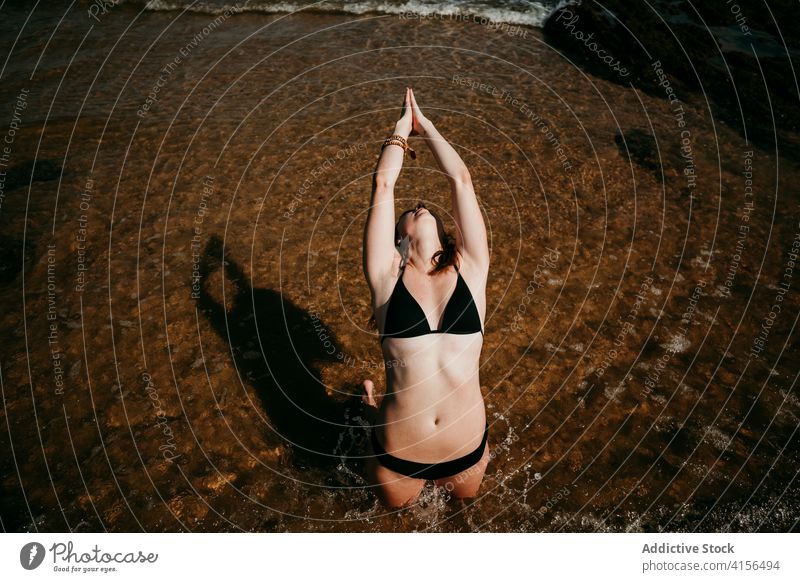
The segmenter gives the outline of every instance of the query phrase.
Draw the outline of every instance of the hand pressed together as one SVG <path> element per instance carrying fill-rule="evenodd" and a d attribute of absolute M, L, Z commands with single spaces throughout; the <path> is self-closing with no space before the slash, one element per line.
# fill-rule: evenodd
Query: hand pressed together
<path fill-rule="evenodd" d="M 412 89 L 407 87 L 406 90 L 400 119 L 396 122 L 395 131 L 404 137 L 413 136 L 418 136 L 425 137 L 428 129 L 432 124 L 422 113 L 417 103 Z"/>

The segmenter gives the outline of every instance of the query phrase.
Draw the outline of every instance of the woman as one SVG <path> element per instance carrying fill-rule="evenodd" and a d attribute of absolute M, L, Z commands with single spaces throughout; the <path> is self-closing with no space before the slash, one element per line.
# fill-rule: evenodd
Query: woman
<path fill-rule="evenodd" d="M 476 496 L 489 459 L 488 427 L 478 374 L 486 306 L 485 289 L 490 262 L 486 230 L 468 171 L 463 161 L 420 110 L 412 90 L 407 87 L 403 111 L 392 135 L 384 143 L 374 176 L 371 202 L 364 234 L 364 272 L 371 291 L 374 317 L 379 330 L 386 367 L 387 390 L 379 409 L 375 403 L 372 381 L 365 379 L 363 399 L 373 421 L 371 440 L 374 456 L 367 458 L 366 473 L 384 503 L 395 508 L 414 502 L 428 479 L 445 488 L 458 498 Z M 395 225 L 394 188 L 407 150 L 415 157 L 406 140 L 410 136 L 422 136 L 449 182 L 452 196 L 452 214 L 456 227 L 454 239 L 444 231 L 441 219 L 421 202 L 414 208 L 403 212 Z"/>

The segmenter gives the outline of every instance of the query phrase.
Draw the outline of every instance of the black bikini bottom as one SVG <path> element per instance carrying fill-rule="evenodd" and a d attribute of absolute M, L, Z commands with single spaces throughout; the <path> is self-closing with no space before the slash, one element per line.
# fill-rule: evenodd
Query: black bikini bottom
<path fill-rule="evenodd" d="M 451 460 L 438 463 L 421 463 L 398 458 L 387 453 L 377 440 L 374 424 L 371 429 L 371 439 L 376 458 L 382 465 L 396 472 L 419 479 L 433 480 L 453 476 L 473 466 L 482 458 L 488 438 L 488 421 L 487 421 L 482 441 L 475 450 L 461 457 Z"/>

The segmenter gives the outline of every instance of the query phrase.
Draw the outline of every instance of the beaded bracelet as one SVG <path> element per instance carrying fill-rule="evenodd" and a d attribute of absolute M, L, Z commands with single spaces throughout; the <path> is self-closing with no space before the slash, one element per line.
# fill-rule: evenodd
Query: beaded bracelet
<path fill-rule="evenodd" d="M 393 145 L 392 144 L 401 146 L 405 152 L 409 152 L 412 159 L 416 159 L 416 154 L 414 150 L 408 145 L 405 138 L 398 134 L 394 134 L 385 140 L 383 144 L 382 149 L 389 145 Z"/>

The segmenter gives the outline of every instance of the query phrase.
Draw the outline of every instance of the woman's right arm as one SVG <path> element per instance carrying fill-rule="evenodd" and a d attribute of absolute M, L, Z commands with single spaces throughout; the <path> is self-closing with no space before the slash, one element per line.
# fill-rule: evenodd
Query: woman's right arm
<path fill-rule="evenodd" d="M 395 252 L 394 235 L 395 220 L 394 203 L 394 188 L 402 167 L 404 152 L 403 148 L 397 145 L 388 145 L 382 149 L 373 177 L 371 200 L 365 228 L 363 246 L 363 267 L 368 284 L 373 292 L 387 278 L 393 262 Z M 400 119 L 395 126 L 393 133 L 398 134 L 407 139 L 411 132 L 411 113 L 409 91 L 407 88 L 404 104 L 404 109 Z"/>

